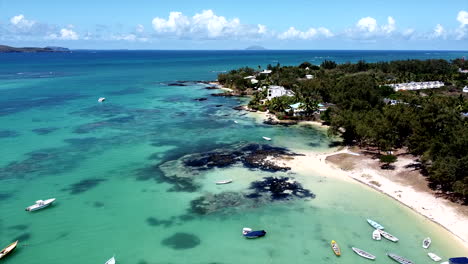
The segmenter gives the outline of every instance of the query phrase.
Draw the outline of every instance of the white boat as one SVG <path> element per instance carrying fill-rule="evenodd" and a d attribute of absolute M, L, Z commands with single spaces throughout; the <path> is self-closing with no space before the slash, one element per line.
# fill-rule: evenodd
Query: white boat
<path fill-rule="evenodd" d="M 431 246 L 431 242 L 432 242 L 430 237 L 428 237 L 423 240 L 422 247 L 426 249 L 429 248 L 430 244 Z"/>
<path fill-rule="evenodd" d="M 394 236 L 389 233 L 382 230 L 379 230 L 379 231 L 383 237 L 393 242 L 397 242 L 399 240 L 398 238 Z"/>
<path fill-rule="evenodd" d="M 25 209 L 27 211 L 34 211 L 42 209 L 50 205 L 57 199 L 54 198 L 50 198 L 52 199 L 42 200 L 37 200 L 35 204 L 30 206 Z"/>
<path fill-rule="evenodd" d="M 353 247 L 352 248 L 352 249 L 355 253 L 364 258 L 371 259 L 369 260 L 374 260 L 376 257 L 373 255 L 363 250 Z"/>
<path fill-rule="evenodd" d="M 224 180 L 215 182 L 217 185 L 228 184 L 233 182 L 233 180 L 231 179 L 226 179 L 228 180 Z"/>
<path fill-rule="evenodd" d="M 245 235 L 250 232 L 252 232 L 252 229 L 247 227 L 244 227 L 242 230 L 242 234 Z"/>
<path fill-rule="evenodd" d="M 271 141 L 272 139 L 268 137 L 262 137 L 264 140 Z"/>
<path fill-rule="evenodd" d="M 370 225 L 376 229 L 383 230 L 384 228 L 384 227 L 375 221 L 371 220 L 372 219 L 367 219 L 367 221 Z"/>
<path fill-rule="evenodd" d="M 238 121 L 234 120 L 233 122 L 237 124 L 238 124 Z"/>
<path fill-rule="evenodd" d="M 389 257 L 395 261 L 401 264 L 414 264 L 414 262 L 412 262 L 412 261 L 405 258 L 392 253 L 387 253 L 388 258 Z"/>
<path fill-rule="evenodd" d="M 105 262 L 105 264 L 115 264 L 116 262 L 114 255 L 112 258 Z"/>
<path fill-rule="evenodd" d="M 435 254 L 433 253 L 428 253 L 428 255 L 432 260 L 436 262 L 441 261 L 441 258 Z"/>
<path fill-rule="evenodd" d="M 102 102 L 106 100 L 106 98 L 104 97 L 100 97 L 98 100 L 98 102 Z"/>
<path fill-rule="evenodd" d="M 443 262 L 440 264 L 451 264 L 447 261 Z"/>
<path fill-rule="evenodd" d="M 375 240 L 381 240 L 381 234 L 377 228 L 376 230 L 374 230 L 372 234 L 372 238 Z"/>

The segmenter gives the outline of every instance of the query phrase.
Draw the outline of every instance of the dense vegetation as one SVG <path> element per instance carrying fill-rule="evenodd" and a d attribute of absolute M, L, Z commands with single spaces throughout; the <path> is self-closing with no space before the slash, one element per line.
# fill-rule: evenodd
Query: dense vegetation
<path fill-rule="evenodd" d="M 291 66 L 267 65 L 272 74 L 258 74 L 260 69 L 243 68 L 219 75 L 219 82 L 240 92 L 253 95 L 249 106 L 261 110 L 269 110 L 283 117 L 287 117 L 290 104 L 300 102 L 306 111 L 305 118 L 316 113 L 318 101 L 335 104 L 321 114 L 321 119 L 330 125 L 329 134 L 342 136 L 344 143 L 377 149 L 384 152 L 404 147 L 410 153 L 420 156 L 422 169 L 428 176 L 431 187 L 450 193 L 468 203 L 468 119 L 461 114 L 468 111 L 468 100 L 466 94 L 461 92 L 461 88 L 468 84 L 468 74 L 460 73 L 459 68 L 468 69 L 468 62 L 459 59 L 448 62 L 444 60 L 415 60 L 369 63 L 364 62 L 339 64 L 332 61 L 324 61 L 319 67 L 306 62 L 296 67 Z M 394 92 L 387 84 L 411 81 L 444 81 L 446 86 L 439 89 Z M 271 85 L 281 85 L 294 91 L 295 95 L 278 97 L 261 105 L 262 99 L 266 99 L 266 89 L 257 89 Z M 259 82 L 255 85 L 243 77 L 254 75 Z M 392 157 L 384 156 L 381 161 L 388 164 L 394 161 Z M 396 100 L 397 104 L 388 104 L 384 98 Z M 315 75 L 313 79 L 303 78 L 307 74 Z"/>

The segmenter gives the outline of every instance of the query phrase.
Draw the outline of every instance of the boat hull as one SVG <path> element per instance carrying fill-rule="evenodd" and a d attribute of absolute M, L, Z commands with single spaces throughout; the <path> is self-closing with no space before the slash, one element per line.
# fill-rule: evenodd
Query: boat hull
<path fill-rule="evenodd" d="M 17 246 L 18 242 L 19 241 L 16 241 L 12 243 L 6 247 L 2 250 L 0 252 L 0 259 L 1 259 L 5 257 L 15 250 Z"/>
<path fill-rule="evenodd" d="M 266 235 L 266 231 L 262 230 L 258 231 L 252 231 L 245 234 L 244 233 L 244 237 L 251 239 L 255 238 L 259 238 L 264 236 Z"/>
<path fill-rule="evenodd" d="M 341 256 L 341 251 L 339 246 L 337 242 L 333 240 L 332 239 L 330 246 L 331 244 L 331 247 L 333 251 L 336 256 Z"/>
<path fill-rule="evenodd" d="M 364 258 L 372 260 L 375 260 L 376 258 L 375 256 L 363 250 L 353 247 L 352 248 L 352 249 L 355 253 Z"/>

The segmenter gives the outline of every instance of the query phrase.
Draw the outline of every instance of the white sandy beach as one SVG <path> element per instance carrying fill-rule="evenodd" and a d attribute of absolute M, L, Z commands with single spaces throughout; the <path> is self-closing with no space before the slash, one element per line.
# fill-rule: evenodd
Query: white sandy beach
<path fill-rule="evenodd" d="M 394 170 L 382 170 L 378 159 L 373 159 L 370 154 L 362 153 L 359 149 L 354 152 L 346 148 L 342 150 L 322 153 L 310 151 L 300 151 L 305 156 L 297 156 L 292 159 L 280 159 L 275 161 L 284 166 L 291 167 L 292 172 L 306 174 L 311 172 L 326 177 L 334 177 L 346 181 L 357 181 L 387 195 L 448 230 L 468 248 L 468 208 L 437 196 L 435 192 L 428 187 L 426 179 L 418 171 L 411 168 L 405 168 L 405 166 L 415 163 L 416 157 L 409 155 L 399 155 Z M 263 112 L 257 112 L 251 114 L 259 123 L 273 115 Z M 306 124 L 313 125 L 323 129 L 328 128 L 319 122 L 303 121 L 298 124 Z"/>

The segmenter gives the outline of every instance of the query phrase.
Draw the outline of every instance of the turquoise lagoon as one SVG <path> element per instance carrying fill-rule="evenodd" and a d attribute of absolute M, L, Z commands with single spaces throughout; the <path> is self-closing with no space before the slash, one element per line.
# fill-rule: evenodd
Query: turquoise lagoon
<path fill-rule="evenodd" d="M 445 258 L 467 254 L 466 249 L 447 231 L 387 197 L 359 184 L 321 175 L 313 171 L 306 175 L 245 168 L 240 164 L 225 168 L 216 168 L 194 173 L 189 183 L 166 177 L 159 165 L 172 163 L 187 155 L 221 149 L 231 149 L 238 145 L 256 143 L 301 150 L 328 151 L 331 141 L 323 131 L 309 127 L 276 127 L 260 124 L 243 112 L 233 110 L 243 99 L 209 96 L 220 91 L 203 89 L 207 86 L 193 81 L 180 86 L 169 85 L 179 80 L 211 80 L 216 78 L 216 73 L 245 65 L 296 64 L 306 60 L 317 63 L 324 59 L 332 59 L 340 62 L 364 59 L 371 61 L 413 58 L 454 58 L 468 55 L 468 52 L 314 51 L 119 51 L 79 51 L 65 54 L 0 54 L 0 187 L 0 247 L 20 239 L 19 248 L 2 262 L 26 264 L 103 263 L 115 253 L 118 263 L 138 264 L 183 263 L 362 263 L 368 262 L 350 251 L 352 246 L 364 249 L 378 256 L 375 263 L 392 263 L 384 254 L 391 251 L 420 263 L 430 263 L 426 250 L 421 249 L 422 238 L 429 236 L 434 240 L 430 250 Z M 258 202 L 244 197 L 252 182 L 271 176 L 293 178 L 317 196 L 313 199 L 265 200 Z M 209 214 L 200 215 L 191 210 L 193 201 L 199 198 L 225 194 L 228 191 L 241 200 Z M 385 226 L 388 231 L 401 239 L 398 243 L 371 240 L 372 228 L 366 223 L 365 218 L 372 218 Z M 58 202 L 48 209 L 32 213 L 25 212 L 24 208 L 36 200 L 56 197 Z M 243 227 L 268 230 L 265 238 L 247 241 L 240 235 Z M 338 241 L 344 253 L 340 258 L 334 256 L 328 243 L 333 239 Z M 215 180 L 234 179 L 231 185 L 214 185 Z M 102 105 L 96 101 L 101 95 L 108 99 Z M 273 142 L 263 142 L 262 136 L 273 137 Z M 173 167 L 175 175 L 182 168 Z M 208 98 L 202 102 L 196 98 Z"/>

